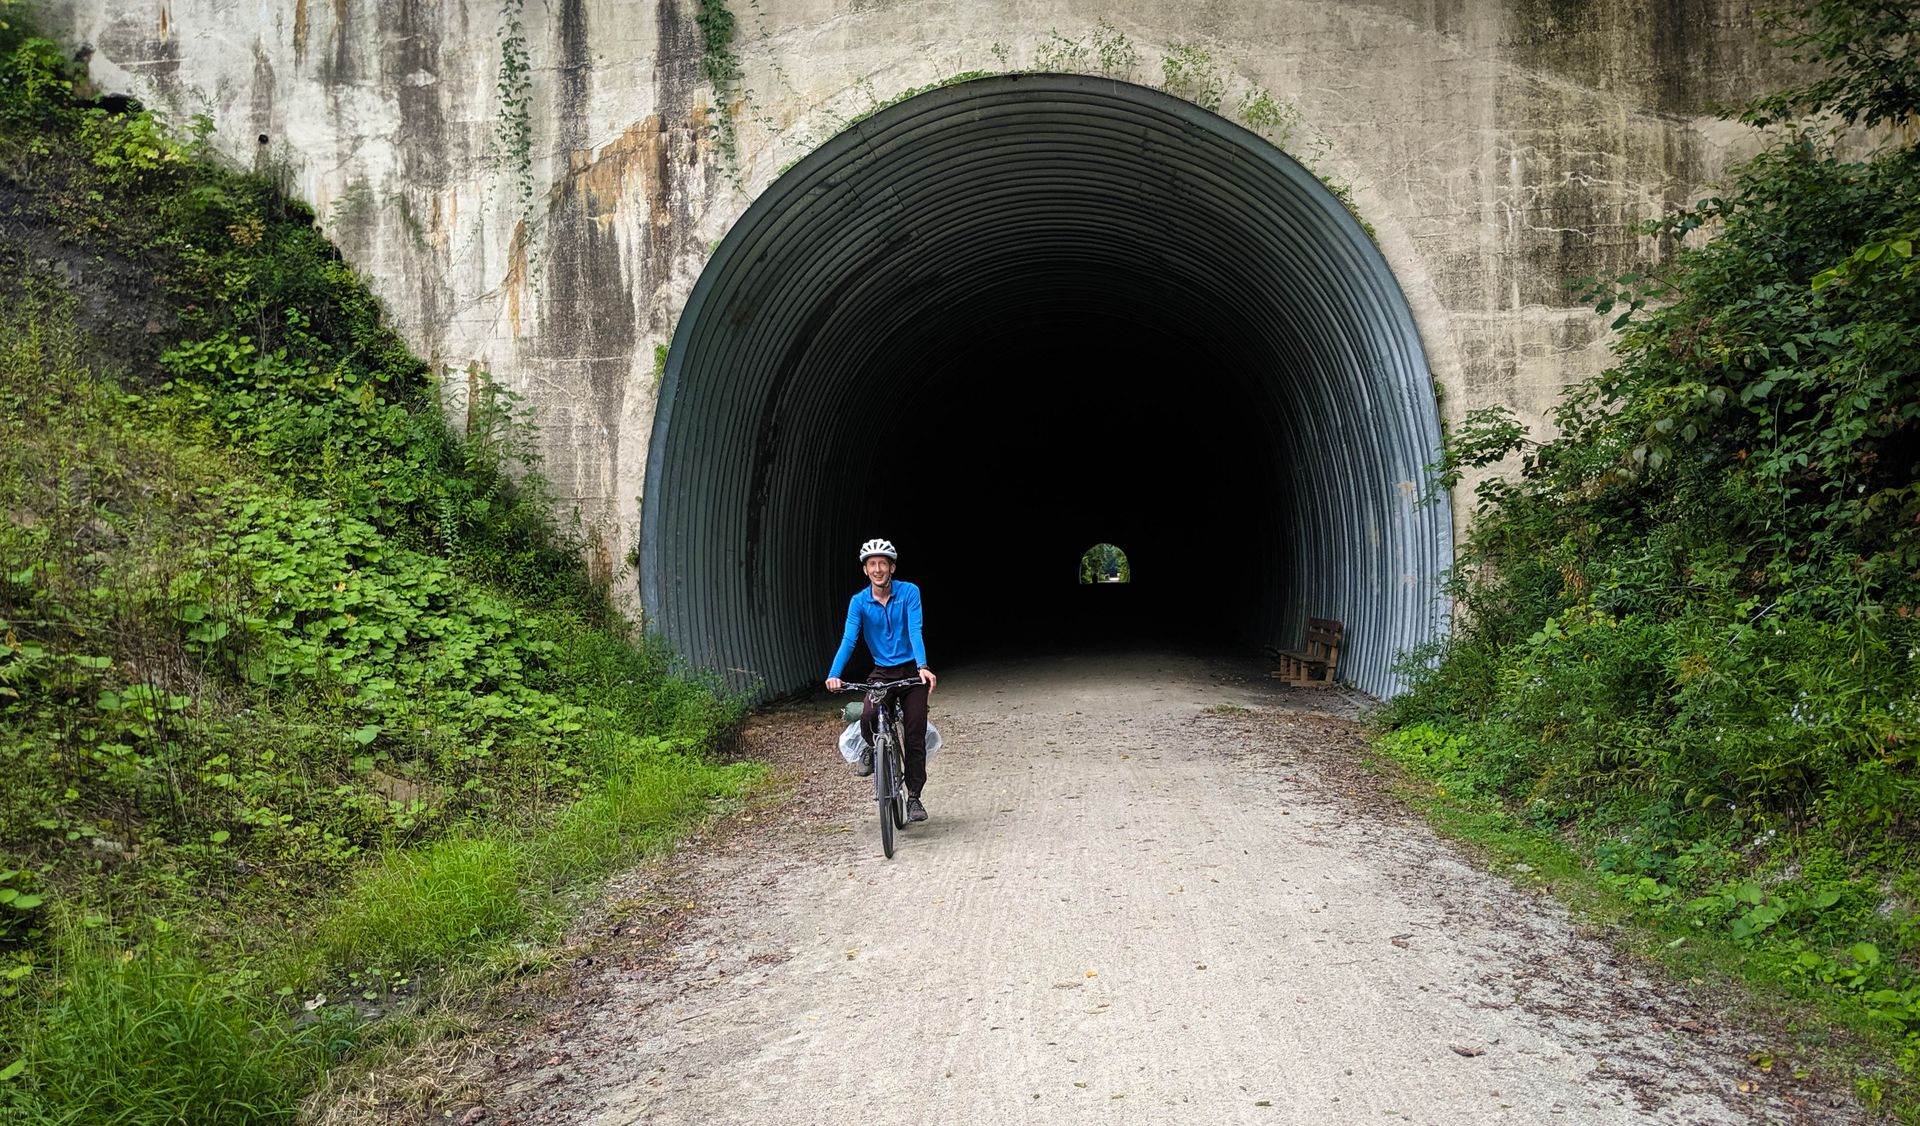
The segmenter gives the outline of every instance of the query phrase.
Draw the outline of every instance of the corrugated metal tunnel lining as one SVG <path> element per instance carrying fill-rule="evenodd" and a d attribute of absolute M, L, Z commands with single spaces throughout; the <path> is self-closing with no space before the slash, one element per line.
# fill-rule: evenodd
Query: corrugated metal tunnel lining
<path fill-rule="evenodd" d="M 807 686 L 824 677 L 848 597 L 860 584 L 854 548 L 872 534 L 900 542 L 900 576 L 924 587 L 931 663 L 938 669 L 958 649 L 1022 650 L 1101 627 L 1108 638 L 1148 632 L 1218 643 L 1293 643 L 1306 615 L 1342 618 L 1349 631 L 1342 678 L 1380 696 L 1395 691 L 1394 658 L 1443 628 L 1437 579 L 1452 557 L 1448 509 L 1415 503 L 1439 436 L 1429 374 L 1409 310 L 1383 259 L 1356 222 L 1309 172 L 1256 136 L 1210 113 L 1148 88 L 1082 76 L 1028 75 L 986 78 L 921 94 L 858 122 L 777 179 L 714 252 L 679 322 L 661 387 L 642 509 L 640 584 L 648 620 L 693 662 L 767 695 Z M 1076 589 L 1077 560 L 1096 542 L 1116 543 L 1131 560 L 1131 584 Z"/>

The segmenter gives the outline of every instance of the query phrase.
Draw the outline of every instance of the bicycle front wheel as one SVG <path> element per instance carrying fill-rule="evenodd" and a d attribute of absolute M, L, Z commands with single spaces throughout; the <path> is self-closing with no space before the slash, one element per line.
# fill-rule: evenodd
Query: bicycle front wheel
<path fill-rule="evenodd" d="M 895 773 L 893 748 L 883 745 L 875 748 L 875 792 L 880 824 L 880 833 L 884 857 L 890 859 L 894 856 L 896 823 L 893 810 L 895 793 L 899 786 Z"/>
<path fill-rule="evenodd" d="M 904 764 L 903 760 L 904 746 L 903 734 L 896 724 L 891 752 L 893 763 L 893 777 L 897 780 L 892 789 L 892 809 L 895 828 L 904 828 L 908 825 L 907 804 L 907 793 L 904 781 Z"/>

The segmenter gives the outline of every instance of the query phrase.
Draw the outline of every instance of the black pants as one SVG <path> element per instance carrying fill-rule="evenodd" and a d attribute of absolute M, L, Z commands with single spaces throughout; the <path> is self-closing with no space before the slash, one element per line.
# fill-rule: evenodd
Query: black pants
<path fill-rule="evenodd" d="M 926 781 L 926 737 L 928 713 L 928 688 L 923 682 L 914 687 L 895 694 L 901 702 L 905 729 L 904 740 L 904 763 L 906 788 L 911 796 L 919 797 Z M 871 683 L 918 677 L 917 666 L 910 663 L 893 666 L 875 667 L 868 679 Z M 876 709 L 870 699 L 864 707 L 861 723 L 863 735 L 871 746 L 874 742 L 877 719 Z"/>

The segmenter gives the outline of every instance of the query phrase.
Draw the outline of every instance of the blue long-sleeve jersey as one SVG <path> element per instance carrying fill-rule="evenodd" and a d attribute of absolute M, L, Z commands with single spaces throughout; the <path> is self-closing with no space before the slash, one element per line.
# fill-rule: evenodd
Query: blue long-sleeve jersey
<path fill-rule="evenodd" d="M 914 583 L 895 580 L 892 584 L 892 594 L 885 606 L 873 598 L 871 586 L 859 590 L 850 601 L 841 643 L 828 678 L 840 678 L 858 640 L 863 637 L 877 667 L 912 663 L 925 668 L 927 663 L 922 635 L 922 609 L 919 589 Z"/>

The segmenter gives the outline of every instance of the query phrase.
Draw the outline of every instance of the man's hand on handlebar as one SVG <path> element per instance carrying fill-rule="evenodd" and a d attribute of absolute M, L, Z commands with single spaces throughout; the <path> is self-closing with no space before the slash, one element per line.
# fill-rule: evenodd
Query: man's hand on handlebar
<path fill-rule="evenodd" d="M 844 682 L 839 677 L 829 677 L 825 682 L 825 687 L 829 692 L 836 693 L 842 691 Z"/>
<path fill-rule="evenodd" d="M 923 667 L 918 668 L 918 675 L 920 680 L 927 686 L 929 697 L 937 684 L 937 677 L 929 668 Z"/>

